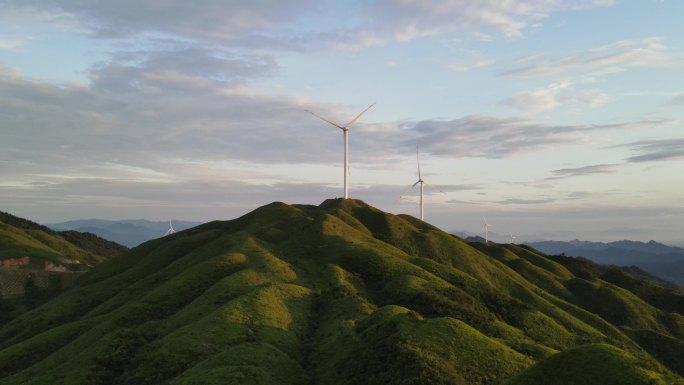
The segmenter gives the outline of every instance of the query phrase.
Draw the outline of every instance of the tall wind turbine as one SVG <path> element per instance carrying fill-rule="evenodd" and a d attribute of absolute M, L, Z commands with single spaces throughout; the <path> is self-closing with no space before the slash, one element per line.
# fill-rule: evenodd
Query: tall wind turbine
<path fill-rule="evenodd" d="M 373 103 L 359 114 L 347 124 L 343 126 L 328 119 L 309 110 L 306 111 L 324 121 L 342 130 L 343 131 L 344 149 L 344 198 L 348 199 L 349 196 L 348 191 L 348 178 L 349 174 L 348 153 L 348 134 L 349 130 L 354 123 L 367 111 L 377 103 Z"/>
<path fill-rule="evenodd" d="M 174 234 L 176 232 L 172 226 L 172 223 L 170 219 L 169 224 L 169 228 L 165 234 L 163 235 L 166 236 L 172 234 Z"/>
<path fill-rule="evenodd" d="M 420 219 L 424 221 L 424 206 L 423 202 L 424 188 L 425 185 L 429 186 L 439 192 L 444 193 L 444 192 L 440 190 L 436 187 L 428 183 L 422 179 L 421 168 L 420 166 L 419 151 L 416 147 L 417 168 L 418 174 L 418 180 L 412 185 L 407 188 L 402 195 L 402 196 L 417 185 L 420 184 Z"/>
<path fill-rule="evenodd" d="M 488 223 L 487 224 L 486 218 L 483 217 L 483 227 L 481 231 L 484 232 L 485 236 L 485 244 L 489 243 L 488 242 L 488 236 L 489 228 L 494 226 Z"/>

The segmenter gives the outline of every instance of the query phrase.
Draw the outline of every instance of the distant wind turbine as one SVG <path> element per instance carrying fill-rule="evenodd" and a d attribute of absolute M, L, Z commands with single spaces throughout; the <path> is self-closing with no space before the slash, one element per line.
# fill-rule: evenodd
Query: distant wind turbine
<path fill-rule="evenodd" d="M 444 193 L 443 191 L 432 185 L 428 183 L 422 179 L 421 168 L 420 166 L 419 151 L 416 147 L 417 168 L 418 172 L 418 180 L 414 184 L 409 186 L 404 192 L 402 196 L 417 185 L 420 184 L 420 219 L 424 221 L 424 206 L 423 201 L 424 189 L 424 185 L 428 186 L 439 192 Z"/>
<path fill-rule="evenodd" d="M 494 226 L 488 223 L 487 222 L 486 218 L 483 217 L 483 227 L 481 231 L 485 234 L 485 244 L 489 243 L 488 242 L 488 236 L 489 228 Z"/>
<path fill-rule="evenodd" d="M 352 125 L 367 111 L 377 103 L 373 103 L 359 114 L 347 124 L 343 126 L 328 119 L 309 110 L 306 111 L 324 121 L 342 130 L 343 131 L 344 149 L 344 198 L 347 199 L 349 198 L 348 189 L 348 177 L 349 173 L 348 154 L 348 132 Z"/>
<path fill-rule="evenodd" d="M 172 226 L 172 222 L 170 219 L 169 224 L 169 228 L 165 234 L 163 235 L 166 236 L 172 234 L 174 234 L 176 232 Z"/>
<path fill-rule="evenodd" d="M 513 236 L 512 232 L 509 233 L 510 237 L 510 241 L 509 243 L 513 244 L 515 240 L 518 237 L 514 235 Z"/>

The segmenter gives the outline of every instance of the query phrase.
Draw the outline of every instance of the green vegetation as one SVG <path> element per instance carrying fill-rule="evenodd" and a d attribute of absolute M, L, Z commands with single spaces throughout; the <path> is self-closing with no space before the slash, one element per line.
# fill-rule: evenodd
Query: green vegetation
<path fill-rule="evenodd" d="M 409 216 L 388 214 L 355 200 L 337 199 L 315 206 L 271 203 L 233 221 L 213 222 L 144 244 L 99 265 L 82 276 L 77 286 L 0 327 L 0 384 L 299 384 L 303 385 L 390 384 L 510 385 L 531 384 L 682 384 L 684 320 L 679 303 L 683 293 L 633 276 L 607 275 L 590 265 L 545 256 L 524 246 L 471 244 Z"/>
<path fill-rule="evenodd" d="M 556 354 L 528 369 L 510 381 L 506 382 L 506 385 L 545 385 L 551 383 L 555 385 L 664 385 L 669 383 L 661 375 L 644 366 L 640 361 L 628 353 L 613 346 L 605 344 L 592 344 L 578 347 Z"/>
<path fill-rule="evenodd" d="M 37 268 L 43 261 L 48 261 L 57 265 L 62 265 L 74 269 L 81 269 L 85 266 L 93 266 L 109 258 L 121 255 L 127 251 L 125 247 L 98 237 L 93 234 L 70 231 L 57 233 L 46 227 L 22 218 L 17 217 L 0 211 L 0 260 L 28 256 L 31 260 L 31 267 Z"/>

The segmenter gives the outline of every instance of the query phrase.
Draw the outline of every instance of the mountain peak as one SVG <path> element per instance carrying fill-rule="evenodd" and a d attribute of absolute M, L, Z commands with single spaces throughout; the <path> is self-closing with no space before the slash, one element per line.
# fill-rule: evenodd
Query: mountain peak
<path fill-rule="evenodd" d="M 597 359 L 593 371 L 602 372 L 628 365 L 635 369 L 616 380 L 621 384 L 649 384 L 641 379 L 654 379 L 655 383 L 681 384 L 684 363 L 661 358 L 663 353 L 684 357 L 684 326 L 679 292 L 666 292 L 658 286 L 646 287 L 654 305 L 645 302 L 638 282 L 618 275 L 611 283 L 591 274 L 583 278 L 574 274 L 571 264 L 516 245 L 496 244 L 489 247 L 468 243 L 411 216 L 386 213 L 356 199 L 329 199 L 316 206 L 272 202 L 234 220 L 208 223 L 134 248 L 129 253 L 91 270 L 78 281 L 80 286 L 0 327 L 0 384 L 53 384 L 55 378 L 68 378 L 70 384 L 130 383 L 135 384 L 179 383 L 302 384 L 414 384 L 419 383 L 500 385 L 538 366 L 531 376 L 552 369 L 542 383 L 582 383 L 583 344 L 602 344 L 590 349 L 597 356 L 610 358 L 610 366 Z"/>
<path fill-rule="evenodd" d="M 349 211 L 354 208 L 363 207 L 372 207 L 363 201 L 359 199 L 346 198 L 331 198 L 323 201 L 318 207 L 322 209 L 340 209 L 345 211 Z"/>

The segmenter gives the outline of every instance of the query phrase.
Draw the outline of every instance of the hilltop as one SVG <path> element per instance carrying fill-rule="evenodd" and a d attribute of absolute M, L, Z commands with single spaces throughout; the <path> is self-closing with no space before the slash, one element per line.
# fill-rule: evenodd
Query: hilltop
<path fill-rule="evenodd" d="M 126 247 L 103 239 L 93 234 L 71 231 L 57 232 L 29 220 L 0 211 L 0 299 L 22 297 L 29 290 L 41 301 L 56 293 L 63 288 L 73 285 L 77 273 L 87 270 L 107 259 L 121 255 L 127 251 Z M 6 317 L 9 310 L 5 309 L 5 314 L 0 314 L 0 321 Z M 36 290 L 42 291 L 39 296 Z"/>
<path fill-rule="evenodd" d="M 74 267 L 81 265 L 85 267 L 91 267 L 109 258 L 120 255 L 128 250 L 126 247 L 99 237 L 94 234 L 71 231 L 58 232 L 29 220 L 12 215 L 4 212 L 0 212 L 0 260 L 14 258 L 29 257 L 34 260 L 34 267 L 42 262 L 47 261 L 59 266 Z"/>
<path fill-rule="evenodd" d="M 272 203 L 231 221 L 216 221 L 145 243 L 86 272 L 75 288 L 0 327 L 0 384 L 451 384 L 524 385 L 545 384 L 684 384 L 684 293 L 618 270 L 598 270 L 567 257 L 550 258 L 527 246 L 469 243 L 408 215 L 391 215 L 353 199 L 334 199 L 317 206 Z"/>

